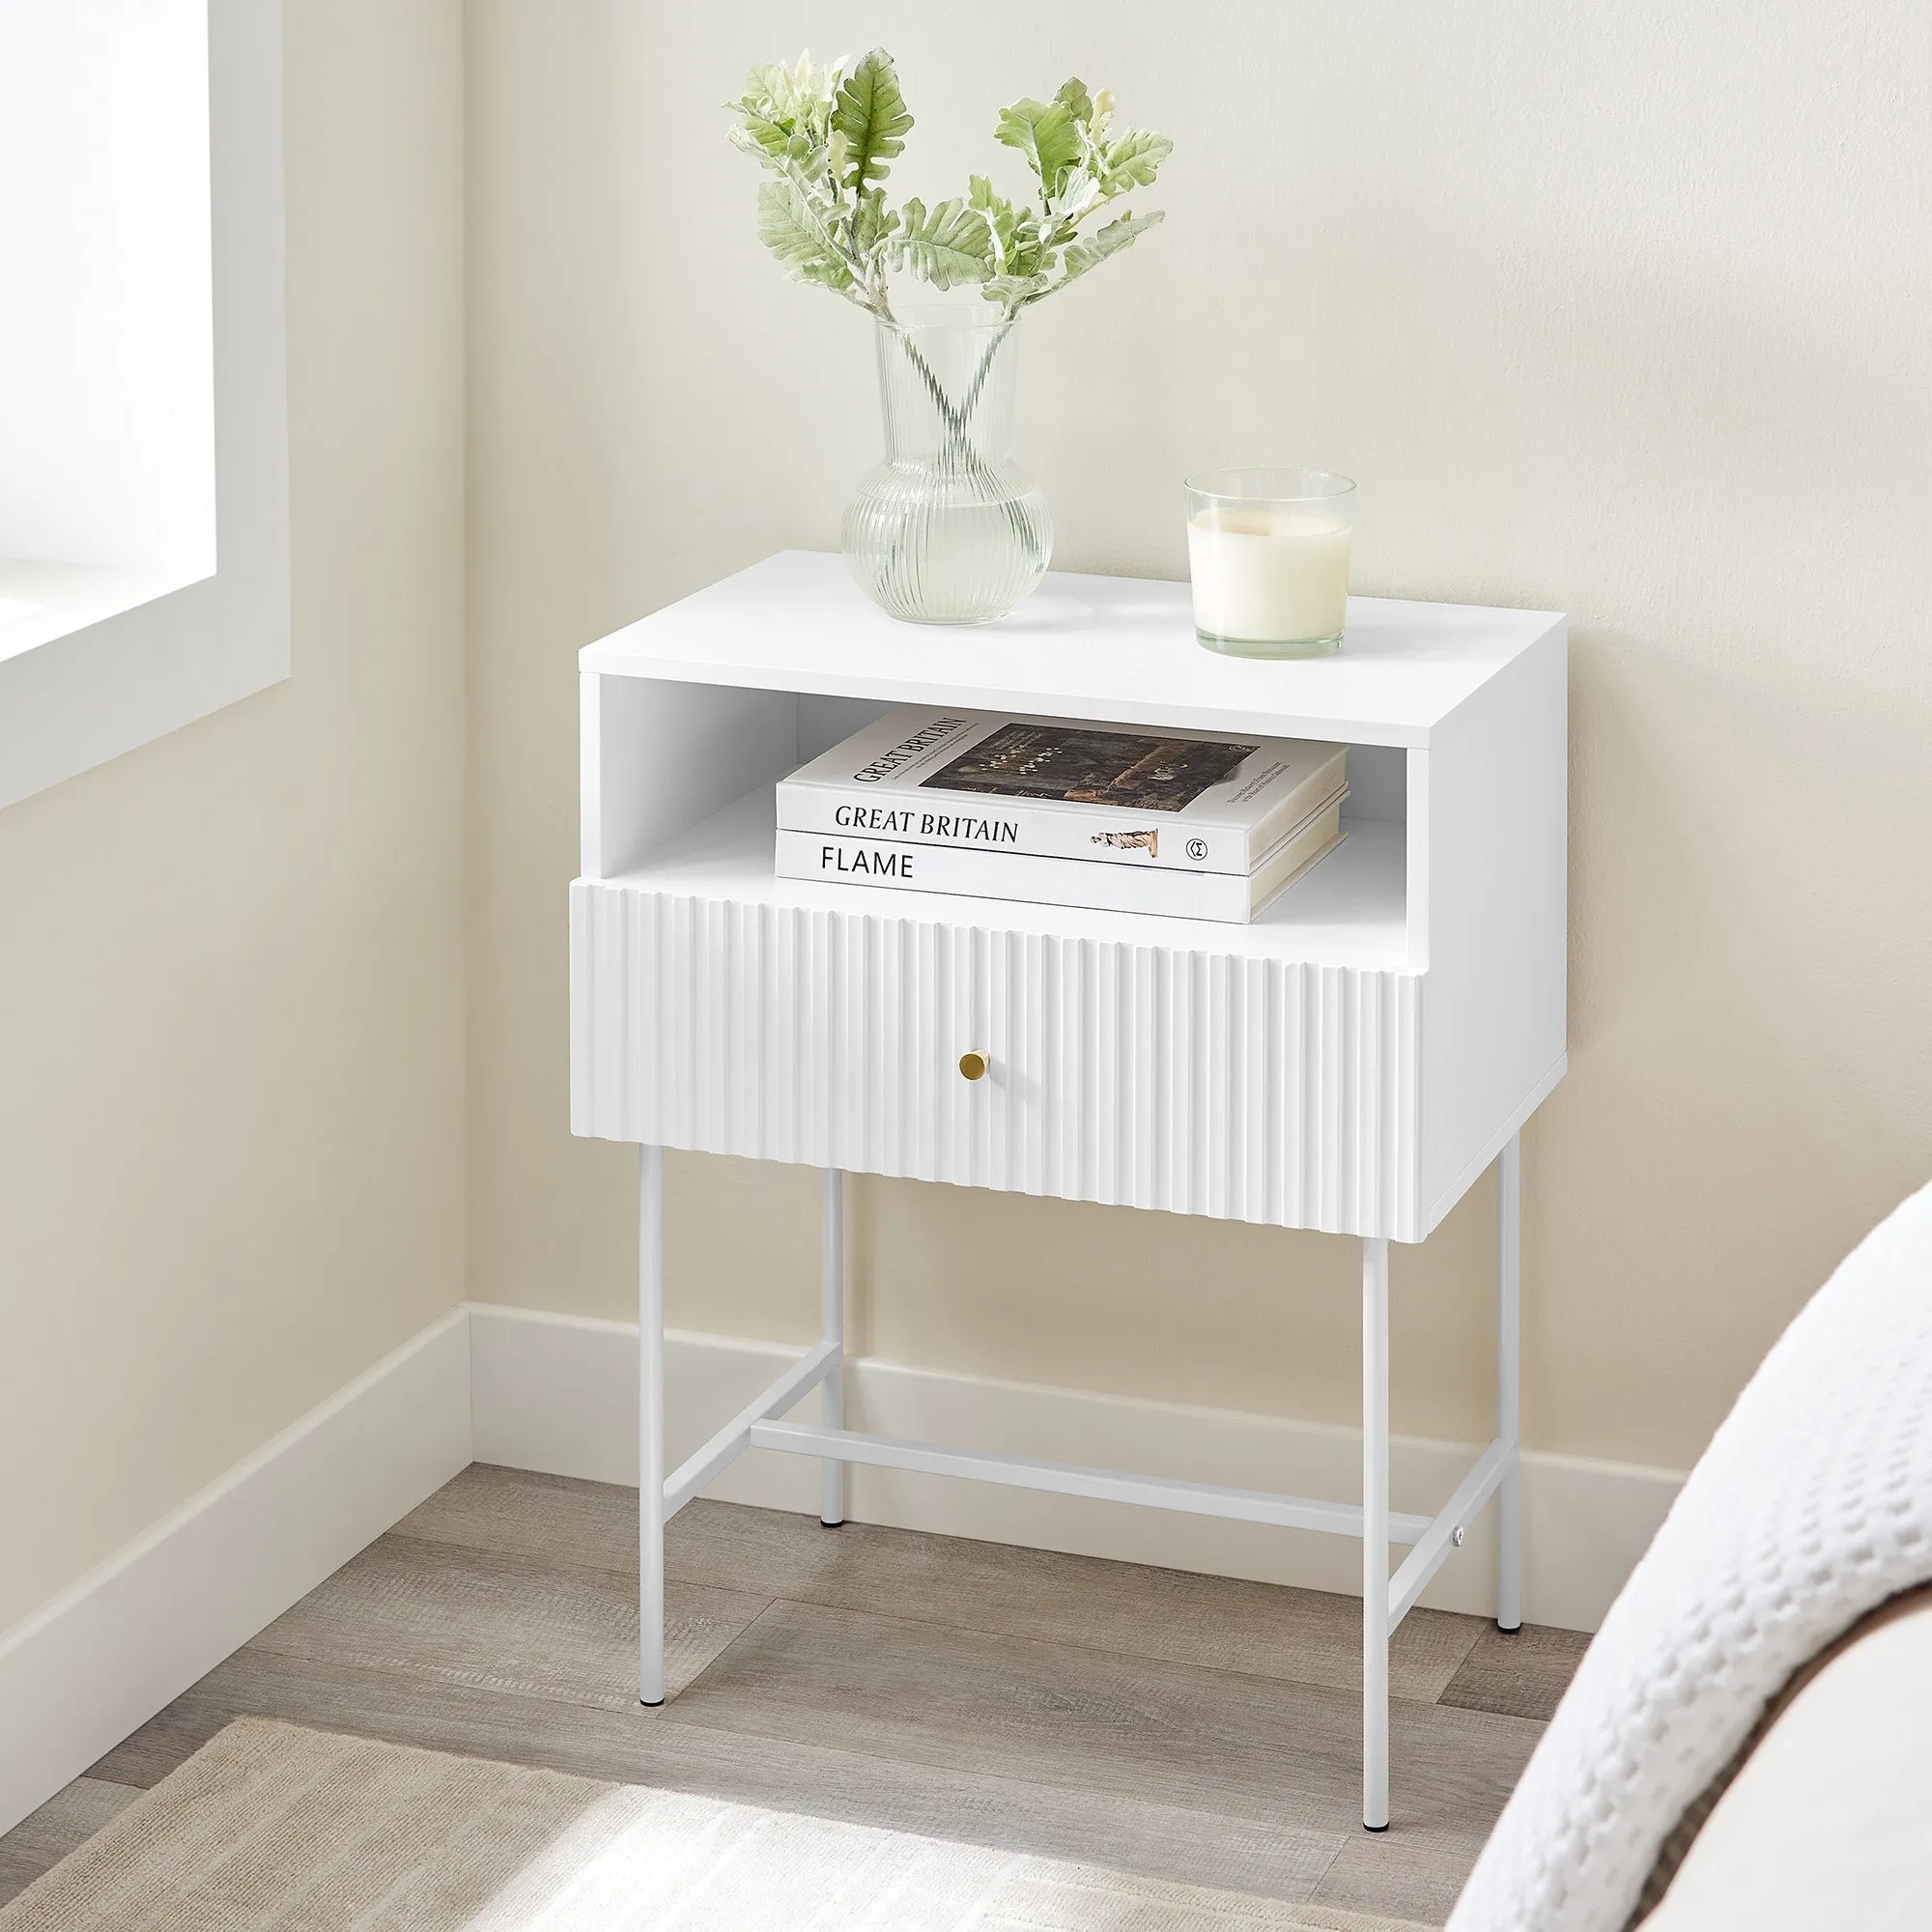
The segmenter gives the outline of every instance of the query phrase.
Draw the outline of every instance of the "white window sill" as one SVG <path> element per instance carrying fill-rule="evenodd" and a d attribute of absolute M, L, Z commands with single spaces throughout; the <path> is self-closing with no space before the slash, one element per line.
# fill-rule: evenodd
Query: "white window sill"
<path fill-rule="evenodd" d="M 136 570 L 0 556 L 0 662 L 139 608 L 212 576 L 213 572 Z"/>

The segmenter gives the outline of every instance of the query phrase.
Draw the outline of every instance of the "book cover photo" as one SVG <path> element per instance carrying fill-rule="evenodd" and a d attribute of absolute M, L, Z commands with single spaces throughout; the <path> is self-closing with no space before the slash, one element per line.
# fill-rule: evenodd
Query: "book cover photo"
<path fill-rule="evenodd" d="M 1093 727 L 1008 722 L 920 783 L 923 788 L 1118 807 L 1136 811 L 1179 812 L 1233 774 L 1261 747 L 1260 741 L 1238 742 L 1140 734 Z"/>

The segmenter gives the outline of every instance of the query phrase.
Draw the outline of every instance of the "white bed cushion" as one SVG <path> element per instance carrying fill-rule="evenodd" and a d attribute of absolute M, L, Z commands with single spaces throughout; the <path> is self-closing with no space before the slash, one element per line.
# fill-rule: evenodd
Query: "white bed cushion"
<path fill-rule="evenodd" d="M 1871 1630 L 1825 1667 L 1776 1719 L 1714 1808 L 1661 1904 L 1643 1922 L 1642 1932 L 1812 1932 L 1836 1926 L 1871 1932 L 1921 1932 L 1932 1920 L 1932 1607 Z"/>
<path fill-rule="evenodd" d="M 1932 1187 L 1910 1198 L 1850 1255 L 1776 1343 L 1727 1416 L 1604 1623 L 1477 1862 L 1449 1922 L 1449 1932 L 1622 1932 L 1667 1833 L 1731 1759 L 1770 1703 L 1802 1666 L 1881 1602 L 1932 1577 Z"/>

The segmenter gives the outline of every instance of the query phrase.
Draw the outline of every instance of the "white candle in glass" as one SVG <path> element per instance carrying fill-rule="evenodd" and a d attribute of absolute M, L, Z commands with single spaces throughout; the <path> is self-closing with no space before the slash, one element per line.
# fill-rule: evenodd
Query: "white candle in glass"
<path fill-rule="evenodd" d="M 1245 470 L 1189 479 L 1188 541 L 1196 632 L 1211 647 L 1261 655 L 1295 655 L 1334 649 L 1344 630 L 1352 529 L 1352 487 L 1345 478 L 1305 470 Z"/>

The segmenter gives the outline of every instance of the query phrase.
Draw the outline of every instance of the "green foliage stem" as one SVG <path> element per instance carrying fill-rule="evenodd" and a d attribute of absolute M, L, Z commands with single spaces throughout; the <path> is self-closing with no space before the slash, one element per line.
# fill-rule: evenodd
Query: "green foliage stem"
<path fill-rule="evenodd" d="M 831 290 L 885 320 L 893 320 L 888 275 L 900 271 L 941 290 L 975 284 L 1007 321 L 1123 249 L 1163 218 L 1159 211 L 1127 213 L 1089 232 L 1087 224 L 1138 189 L 1151 185 L 1173 144 L 1156 132 L 1114 128 L 1114 98 L 1069 78 L 1049 102 L 1024 99 L 1001 110 L 994 138 L 1021 155 L 1039 187 L 1037 207 L 998 195 L 987 177 L 972 176 L 968 194 L 930 206 L 914 197 L 894 211 L 883 187 L 913 126 L 890 53 L 877 47 L 856 62 L 816 66 L 806 53 L 796 64 L 754 67 L 732 112 L 729 139 L 774 177 L 759 189 L 757 233 L 793 279 Z"/>

